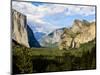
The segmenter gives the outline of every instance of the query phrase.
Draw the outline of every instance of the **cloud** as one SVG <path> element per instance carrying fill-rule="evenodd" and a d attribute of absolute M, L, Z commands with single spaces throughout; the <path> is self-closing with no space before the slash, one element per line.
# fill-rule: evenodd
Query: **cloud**
<path fill-rule="evenodd" d="M 12 8 L 22 13 L 27 16 L 27 22 L 31 24 L 32 25 L 34 25 L 35 22 L 36 25 L 35 26 L 37 31 L 42 32 L 42 31 L 45 32 L 49 32 L 57 28 L 59 28 L 58 26 L 48 22 L 43 20 L 44 17 L 45 19 L 45 16 L 51 16 L 60 13 L 66 16 L 70 16 L 77 15 L 85 16 L 94 15 L 95 13 L 95 7 L 89 6 L 83 6 L 69 5 L 52 4 L 47 4 L 37 5 L 39 6 L 34 5 L 34 2 L 33 4 L 30 2 L 20 2 L 12 1 Z"/>
<path fill-rule="evenodd" d="M 49 32 L 52 31 L 56 29 L 56 28 L 60 28 L 56 25 L 54 25 L 51 23 L 43 21 L 43 19 L 42 18 L 47 15 L 50 15 L 63 12 L 64 9 L 60 7 L 57 7 L 56 4 L 52 5 L 50 3 L 49 7 L 48 4 L 37 6 L 36 6 L 29 2 L 19 2 L 13 1 L 12 4 L 12 8 L 22 13 L 27 16 L 27 20 L 28 24 L 32 26 L 33 25 L 35 25 L 35 30 L 37 30 L 39 32 L 51 33 Z"/>
<path fill-rule="evenodd" d="M 27 16 L 28 15 L 35 15 L 33 16 L 38 18 L 42 17 L 42 14 L 39 14 L 38 10 L 37 12 L 38 7 L 33 5 L 29 2 L 20 2 L 12 1 L 12 8 L 22 13 Z"/>
<path fill-rule="evenodd" d="M 47 4 L 40 6 L 40 8 L 44 8 L 46 10 L 44 11 L 46 15 L 49 14 L 50 15 L 60 13 L 64 12 L 66 8 L 63 7 L 63 6 L 56 4 Z"/>
<path fill-rule="evenodd" d="M 51 15 L 54 14 L 52 15 L 59 13 L 63 13 L 68 16 L 71 15 L 79 15 L 86 16 L 95 14 L 95 7 L 91 6 L 85 6 L 71 5 L 67 5 L 53 4 L 45 4 L 37 6 L 34 5 L 34 2 L 33 4 L 30 2 L 19 2 L 13 1 L 12 3 L 12 7 L 17 10 L 21 12 L 26 15 L 34 15 L 35 18 L 41 18 L 47 15 Z"/>
<path fill-rule="evenodd" d="M 34 26 L 35 30 L 34 28 L 33 32 L 43 32 L 47 34 L 58 28 L 61 28 L 58 26 L 53 24 L 42 20 L 38 18 L 39 19 L 34 19 L 34 16 L 29 15 L 31 16 L 29 16 L 28 14 L 28 19 L 27 20 L 29 25 L 33 28 Z"/>
<path fill-rule="evenodd" d="M 91 6 L 81 6 L 69 5 L 71 6 L 66 5 L 65 8 L 66 6 L 67 10 L 65 13 L 67 16 L 72 15 L 73 16 L 74 15 L 78 15 L 85 16 L 94 15 L 95 13 L 95 7 Z"/>
<path fill-rule="evenodd" d="M 57 4 L 44 4 L 39 6 L 35 6 L 34 4 L 31 3 L 31 2 L 16 2 L 16 1 L 12 1 L 12 8 L 17 10 L 23 13 L 23 14 L 27 15 L 27 14 L 33 15 L 39 17 L 40 14 L 40 17 L 42 17 L 49 14 L 49 15 L 56 14 L 56 13 L 61 13 L 61 12 L 64 12 L 64 11 L 66 8 L 64 8 L 63 6 Z M 37 16 L 38 15 L 38 16 Z M 42 15 L 42 16 L 41 16 Z"/>
<path fill-rule="evenodd" d="M 65 15 L 75 15 L 76 14 L 88 16 L 87 15 L 95 14 L 95 7 L 91 6 L 86 6 L 72 5 L 67 5 L 53 4 L 45 4 L 37 6 L 34 5 L 34 2 L 33 4 L 30 2 L 19 2 L 13 1 L 12 3 L 12 7 L 17 10 L 21 12 L 26 15 L 28 14 L 33 15 L 36 17 L 37 16 L 38 17 L 42 17 L 46 15 L 50 15 L 64 12 L 65 13 L 67 14 Z"/>

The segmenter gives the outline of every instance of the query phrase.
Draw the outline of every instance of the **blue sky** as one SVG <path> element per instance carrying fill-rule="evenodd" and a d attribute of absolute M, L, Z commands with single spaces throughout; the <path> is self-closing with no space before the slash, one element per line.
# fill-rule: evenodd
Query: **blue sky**
<path fill-rule="evenodd" d="M 85 6 L 71 5 L 55 4 L 46 3 L 36 2 L 19 2 L 13 1 L 12 4 L 12 8 L 22 13 L 27 16 L 27 23 L 32 27 L 34 32 L 42 32 L 49 33 L 49 32 L 54 30 L 58 28 L 67 27 L 71 27 L 73 25 L 73 21 L 76 19 L 83 20 L 83 19 L 91 22 L 94 21 L 95 21 L 95 7 L 91 6 Z"/>

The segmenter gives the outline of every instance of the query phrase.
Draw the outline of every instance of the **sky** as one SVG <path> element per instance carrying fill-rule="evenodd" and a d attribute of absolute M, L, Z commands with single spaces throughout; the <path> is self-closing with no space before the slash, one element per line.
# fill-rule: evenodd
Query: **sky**
<path fill-rule="evenodd" d="M 27 16 L 27 24 L 31 27 L 34 32 L 40 32 L 49 33 L 56 29 L 60 28 L 67 27 L 67 28 L 72 26 L 75 19 L 83 20 L 83 19 L 88 21 L 90 22 L 95 21 L 95 7 L 93 6 L 85 6 L 75 5 L 55 4 L 49 3 L 33 2 L 20 2 L 12 1 L 12 8 L 18 11 Z"/>

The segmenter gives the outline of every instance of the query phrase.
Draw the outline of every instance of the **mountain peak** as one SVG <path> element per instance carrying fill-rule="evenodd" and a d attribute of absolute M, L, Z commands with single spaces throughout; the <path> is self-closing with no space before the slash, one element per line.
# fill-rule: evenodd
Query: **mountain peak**
<path fill-rule="evenodd" d="M 77 19 L 75 19 L 74 22 L 75 23 L 83 22 L 81 20 Z"/>
<path fill-rule="evenodd" d="M 26 20 L 26 16 L 20 13 L 21 12 L 17 12 L 17 11 L 12 9 L 12 19 L 13 17 L 12 26 L 12 39 L 16 41 L 17 43 L 25 46 L 26 47 L 40 47 L 40 46 L 36 39 L 35 38 L 33 33 L 30 27 L 27 25 Z"/>
<path fill-rule="evenodd" d="M 72 48 L 77 48 L 81 45 L 79 44 L 87 43 L 89 41 L 93 40 L 95 37 L 95 22 L 91 23 L 85 20 L 77 20 L 77 18 L 74 22 L 73 26 L 70 28 L 63 28 L 57 29 L 51 33 L 47 35 L 47 36 L 42 39 L 41 46 L 46 47 L 59 47 L 59 49 L 66 48 L 67 49 L 71 47 Z"/>

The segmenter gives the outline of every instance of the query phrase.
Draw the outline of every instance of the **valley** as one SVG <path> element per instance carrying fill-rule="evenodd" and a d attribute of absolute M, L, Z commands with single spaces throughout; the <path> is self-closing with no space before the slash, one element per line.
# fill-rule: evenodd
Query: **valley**
<path fill-rule="evenodd" d="M 22 74 L 27 73 L 37 73 L 48 72 L 67 71 L 78 70 L 82 70 L 95 69 L 96 67 L 96 45 L 95 40 L 93 40 L 88 43 L 84 44 L 81 45 L 80 48 L 76 48 L 76 49 L 71 48 L 68 50 L 59 50 L 56 48 L 27 48 L 23 46 L 18 44 L 13 46 L 12 48 L 13 50 L 13 62 L 14 60 L 13 67 L 14 72 L 13 70 L 13 72 L 17 74 L 20 73 Z M 16 72 L 16 68 L 17 66 L 17 70 Z"/>
<path fill-rule="evenodd" d="M 53 72 L 64 71 L 85 70 L 97 69 L 96 68 L 96 24 L 93 20 L 93 22 L 89 22 L 85 20 L 83 20 L 75 19 L 73 22 L 72 27 L 68 28 L 66 27 L 60 28 L 56 28 L 49 33 L 48 34 L 43 32 L 38 31 L 36 32 L 31 26 L 27 24 L 27 17 L 21 13 L 15 10 L 12 10 L 12 16 L 13 20 L 12 25 L 12 34 L 11 39 L 12 37 L 12 58 L 13 56 L 12 66 L 13 74 L 17 74 L 34 73 Z M 40 24 L 38 28 L 38 25 L 36 29 L 46 29 L 45 28 L 44 24 L 43 27 Z M 48 27 L 47 31 L 48 30 L 47 32 L 50 31 Z M 35 24 L 34 26 L 36 26 Z"/>

